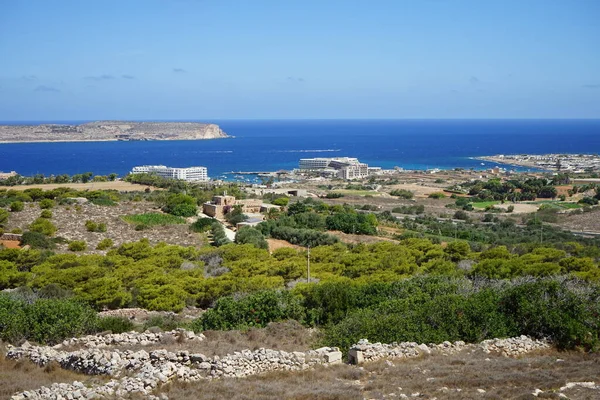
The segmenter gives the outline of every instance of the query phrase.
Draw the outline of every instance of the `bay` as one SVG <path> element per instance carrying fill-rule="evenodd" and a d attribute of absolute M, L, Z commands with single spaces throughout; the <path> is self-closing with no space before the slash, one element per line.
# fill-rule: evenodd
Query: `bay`
<path fill-rule="evenodd" d="M 475 160 L 470 157 L 500 154 L 600 153 L 600 120 L 272 120 L 228 120 L 207 122 L 216 123 L 233 138 L 213 140 L 177 141 L 26 143 L 0 143 L 0 171 L 16 171 L 22 175 L 45 174 L 72 174 L 90 171 L 96 174 L 116 173 L 124 176 L 135 165 L 160 164 L 177 167 L 206 166 L 211 177 L 217 177 L 232 171 L 272 171 L 297 168 L 299 158 L 345 156 L 356 157 L 372 166 L 423 170 L 433 168 L 448 169 L 457 167 L 483 169 L 491 167 L 492 163 Z"/>

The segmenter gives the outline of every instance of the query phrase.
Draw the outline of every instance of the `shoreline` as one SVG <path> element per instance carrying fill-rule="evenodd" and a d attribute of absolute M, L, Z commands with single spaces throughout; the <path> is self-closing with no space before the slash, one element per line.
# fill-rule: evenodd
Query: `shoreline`
<path fill-rule="evenodd" d="M 0 140 L 0 144 L 30 143 L 75 143 L 98 142 L 146 142 L 169 141 L 193 141 L 214 140 L 235 138 L 235 136 L 229 136 L 224 137 L 208 138 L 196 138 L 166 139 L 159 139 L 137 140 L 122 140 L 110 138 L 106 139 L 91 139 L 87 140 L 83 139 L 55 140 L 44 139 L 38 140 L 13 140 L 9 141 L 5 140 Z"/>
<path fill-rule="evenodd" d="M 535 163 L 523 162 L 516 162 L 513 160 L 507 160 L 499 159 L 495 156 L 479 156 L 477 157 L 470 157 L 471 159 L 484 161 L 517 167 L 531 168 L 541 172 L 545 172 L 554 171 L 554 170 L 546 168 L 541 167 Z"/>

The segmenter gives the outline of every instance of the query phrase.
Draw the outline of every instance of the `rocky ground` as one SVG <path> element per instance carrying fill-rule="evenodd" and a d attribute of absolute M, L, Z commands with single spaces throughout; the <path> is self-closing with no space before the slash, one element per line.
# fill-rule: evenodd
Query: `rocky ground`
<path fill-rule="evenodd" d="M 576 231 L 583 231 L 600 232 L 600 209 L 596 208 L 589 212 L 581 213 L 571 213 L 561 216 L 558 225 L 564 228 L 570 229 Z"/>
<path fill-rule="evenodd" d="M 114 140 L 186 140 L 222 138 L 229 137 L 217 125 L 212 124 L 185 122 L 140 122 L 118 121 L 97 121 L 78 125 L 54 124 L 28 125 L 0 125 L 0 142 L 28 142 L 51 141 L 91 141 Z"/>
<path fill-rule="evenodd" d="M 120 218 L 124 215 L 137 214 L 149 212 L 160 212 L 153 203 L 141 201 L 137 202 L 124 201 L 114 206 L 100 206 L 88 203 L 77 205 L 60 205 L 51 209 L 53 215 L 51 221 L 59 228 L 54 236 L 64 238 L 68 241 L 75 240 L 84 240 L 89 247 L 84 253 L 105 253 L 94 249 L 103 238 L 111 238 L 116 247 L 126 242 L 131 242 L 146 238 L 153 244 L 163 241 L 167 243 L 185 246 L 198 246 L 203 244 L 202 236 L 191 232 L 186 224 L 177 225 L 157 226 L 146 230 L 136 231 L 134 225 L 127 223 Z M 40 216 L 41 211 L 37 203 L 28 203 L 23 211 L 10 213 L 9 219 L 5 229 L 7 231 L 17 228 L 26 231 L 29 224 Z M 106 232 L 87 232 L 85 225 L 86 220 L 91 220 L 97 223 L 105 223 L 107 227 Z M 60 244 L 56 247 L 58 252 L 68 251 L 67 244 Z"/>
<path fill-rule="evenodd" d="M 599 355 L 556 351 L 546 342 L 524 337 L 490 340 L 475 344 L 445 342 L 440 344 L 395 343 L 387 345 L 362 340 L 348 351 L 352 361 L 359 365 L 347 364 L 337 348 L 320 348 L 316 350 L 289 351 L 260 348 L 255 350 L 241 349 L 226 355 L 207 356 L 195 350 L 171 351 L 157 348 L 166 337 L 177 336 L 179 341 L 197 345 L 213 341 L 210 337 L 179 330 L 159 333 L 134 333 L 80 338 L 52 347 L 39 347 L 26 343 L 19 347 L 7 346 L 0 374 L 12 365 L 29 361 L 47 370 L 66 369 L 87 375 L 71 375 L 78 380 L 68 383 L 68 376 L 62 376 L 59 383 L 34 388 L 26 384 L 27 389 L 11 395 L 13 399 L 151 398 L 168 399 L 261 399 L 278 398 L 301 399 L 392 399 L 403 398 L 458 399 L 552 398 L 595 399 L 600 395 L 600 386 L 596 382 L 600 369 Z M 140 350 L 119 350 L 113 346 L 127 344 L 146 347 Z M 78 350 L 67 351 L 74 341 L 82 347 Z M 99 376 L 94 379 L 87 378 L 90 374 Z"/>

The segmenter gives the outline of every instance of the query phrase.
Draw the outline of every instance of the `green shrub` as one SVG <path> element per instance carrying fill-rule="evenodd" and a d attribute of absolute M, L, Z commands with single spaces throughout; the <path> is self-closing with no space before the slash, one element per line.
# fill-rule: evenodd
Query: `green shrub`
<path fill-rule="evenodd" d="M 285 197 L 281 197 L 275 198 L 272 202 L 272 204 L 279 206 L 284 207 L 288 205 L 290 199 L 289 198 L 284 196 Z"/>
<path fill-rule="evenodd" d="M 53 249 L 55 246 L 54 242 L 47 236 L 39 232 L 35 232 L 27 231 L 22 234 L 20 245 L 23 246 L 28 245 L 34 249 Z"/>
<path fill-rule="evenodd" d="M 68 250 L 76 252 L 81 251 L 85 251 L 87 247 L 87 245 L 85 241 L 81 241 L 75 240 L 76 241 L 71 241 L 68 246 Z"/>
<path fill-rule="evenodd" d="M 428 195 L 428 198 L 437 199 L 441 199 L 446 197 L 446 195 L 442 192 L 435 192 Z"/>
<path fill-rule="evenodd" d="M 11 212 L 19 212 L 23 210 L 24 209 L 24 205 L 23 202 L 19 201 L 15 201 L 11 203 L 9 207 Z"/>
<path fill-rule="evenodd" d="M 55 202 L 51 199 L 42 199 L 39 203 L 40 208 L 43 209 L 49 209 L 54 207 L 55 206 Z"/>
<path fill-rule="evenodd" d="M 155 212 L 150 212 L 150 213 L 127 215 L 121 217 L 126 222 L 133 224 L 139 225 L 143 225 L 147 227 L 160 226 L 179 224 L 184 224 L 185 220 L 181 217 L 168 214 L 159 213 Z"/>
<path fill-rule="evenodd" d="M 325 195 L 325 198 L 329 199 L 333 199 L 340 198 L 344 197 L 344 194 L 339 192 L 330 192 Z"/>
<path fill-rule="evenodd" d="M 93 221 L 89 220 L 88 219 L 85 223 L 86 230 L 89 232 L 106 232 L 106 224 L 104 223 L 97 223 Z"/>
<path fill-rule="evenodd" d="M 126 318 L 122 317 L 114 317 L 110 316 L 108 317 L 104 317 L 98 318 L 97 324 L 96 328 L 98 332 L 110 331 L 115 334 L 133 331 L 135 327 L 134 323 L 130 320 Z"/>
<path fill-rule="evenodd" d="M 45 209 L 44 211 L 43 209 L 40 215 L 40 218 L 51 219 L 52 217 L 52 211 Z"/>
<path fill-rule="evenodd" d="M 178 216 L 185 217 L 195 216 L 197 212 L 196 200 L 191 196 L 178 193 L 180 194 L 172 194 L 167 198 L 165 206 L 163 207 L 163 211 L 170 214 Z"/>
<path fill-rule="evenodd" d="M 29 231 L 41 233 L 47 236 L 53 236 L 57 229 L 58 228 L 47 219 L 43 218 L 38 218 L 32 222 L 29 226 Z"/>
<path fill-rule="evenodd" d="M 249 295 L 237 300 L 232 297 L 225 297 L 217 300 L 214 307 L 206 312 L 192 323 L 192 329 L 197 332 L 211 329 L 216 330 L 242 329 L 250 327 L 265 327 L 267 323 L 292 319 L 302 321 L 304 312 L 300 299 L 287 291 L 264 291 Z"/>
<path fill-rule="evenodd" d="M 6 210 L 2 209 L 0 209 L 0 226 L 2 226 L 7 222 L 9 214 Z"/>
<path fill-rule="evenodd" d="M 29 340 L 44 344 L 55 344 L 68 338 L 94 332 L 97 328 L 97 316 L 95 311 L 88 306 L 72 300 L 40 299 L 30 304 L 24 301 L 16 299 L 0 293 L 0 339 L 13 343 L 23 340 Z"/>
<path fill-rule="evenodd" d="M 179 328 L 181 325 L 176 319 L 174 315 L 169 315 L 165 316 L 154 316 L 149 318 L 143 325 L 143 329 L 146 330 L 152 327 L 157 327 L 164 331 L 170 331 Z"/>
<path fill-rule="evenodd" d="M 251 244 L 258 248 L 264 249 L 268 249 L 268 244 L 264 237 L 260 231 L 254 228 L 246 226 L 248 227 L 243 227 L 238 230 L 235 236 L 235 243 L 240 244 Z"/>
<path fill-rule="evenodd" d="M 190 225 L 190 230 L 194 232 L 205 232 L 209 230 L 215 220 L 212 218 L 200 218 Z"/>
<path fill-rule="evenodd" d="M 389 193 L 393 196 L 396 196 L 405 199 L 412 199 L 414 196 L 413 192 L 403 189 L 397 189 L 393 190 Z"/>
<path fill-rule="evenodd" d="M 113 247 L 114 244 L 112 239 L 108 238 L 103 238 L 98 244 L 96 248 L 98 250 L 105 250 L 110 248 Z"/>

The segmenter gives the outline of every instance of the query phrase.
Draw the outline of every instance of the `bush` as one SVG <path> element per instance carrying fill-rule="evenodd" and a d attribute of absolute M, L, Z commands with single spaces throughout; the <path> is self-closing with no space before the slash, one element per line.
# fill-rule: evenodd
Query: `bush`
<path fill-rule="evenodd" d="M 227 222 L 234 226 L 241 222 L 242 222 L 248 219 L 247 215 L 243 214 L 242 208 L 239 206 L 234 206 L 234 208 L 224 216 Z"/>
<path fill-rule="evenodd" d="M 213 218 L 200 218 L 190 225 L 190 230 L 193 232 L 205 232 L 209 230 L 215 221 Z"/>
<path fill-rule="evenodd" d="M 390 195 L 399 197 L 405 199 L 412 199 L 414 196 L 413 192 L 403 189 L 395 189 L 397 190 L 392 190 L 390 193 Z"/>
<path fill-rule="evenodd" d="M 89 220 L 88 219 L 85 223 L 86 230 L 89 232 L 106 232 L 106 224 L 104 223 L 97 223 L 93 221 Z"/>
<path fill-rule="evenodd" d="M 27 231 L 22 234 L 20 245 L 23 246 L 28 245 L 34 249 L 53 249 L 55 246 L 54 242 L 45 235 L 39 232 L 35 232 Z"/>
<path fill-rule="evenodd" d="M 329 199 L 333 199 L 345 197 L 343 193 L 335 192 L 331 192 L 326 194 L 325 198 Z"/>
<path fill-rule="evenodd" d="M 57 299 L 40 299 L 30 304 L 24 301 L 13 298 L 8 295 L 0 294 L 0 339 L 11 343 L 15 343 L 22 340 L 29 340 L 44 344 L 52 345 L 72 337 L 94 332 L 97 328 L 97 314 L 92 308 L 77 301 Z"/>
<path fill-rule="evenodd" d="M 161 315 L 157 316 L 150 317 L 144 324 L 142 329 L 146 330 L 153 327 L 157 327 L 164 331 L 170 331 L 176 329 L 181 325 L 176 319 L 173 315 L 159 316 Z"/>
<path fill-rule="evenodd" d="M 258 248 L 264 249 L 268 249 L 268 244 L 264 237 L 260 231 L 254 228 L 247 226 L 242 228 L 237 231 L 235 238 L 235 243 L 240 244 L 251 244 Z"/>
<path fill-rule="evenodd" d="M 32 222 L 29 227 L 29 231 L 41 233 L 47 236 L 53 236 L 57 229 L 58 228 L 47 219 L 43 218 L 38 218 Z"/>
<path fill-rule="evenodd" d="M 49 210 L 45 209 L 44 211 L 43 209 L 40 215 L 40 218 L 51 219 L 52 217 L 52 212 Z"/>
<path fill-rule="evenodd" d="M 51 199 L 44 199 L 39 202 L 40 209 L 49 209 L 54 207 L 55 206 L 55 202 Z"/>
<path fill-rule="evenodd" d="M 112 239 L 108 238 L 105 238 L 101 240 L 96 247 L 97 250 L 105 250 L 110 248 L 113 247 L 114 243 Z"/>
<path fill-rule="evenodd" d="M 102 317 L 98 319 L 96 329 L 99 332 L 110 331 L 115 334 L 133 331 L 135 326 L 132 321 L 126 318 L 122 317 L 114 317 L 110 316 L 108 317 Z"/>
<path fill-rule="evenodd" d="M 68 250 L 76 252 L 81 251 L 85 251 L 87 247 L 87 245 L 85 241 L 80 241 L 74 240 L 76 241 L 71 241 L 68 246 Z"/>
<path fill-rule="evenodd" d="M 242 329 L 250 327 L 265 327 L 268 323 L 273 322 L 294 319 L 299 321 L 303 320 L 304 311 L 299 298 L 287 291 L 264 291 L 249 295 L 237 300 L 232 297 L 225 297 L 217 300 L 213 308 L 206 312 L 192 323 L 192 329 L 196 332 L 207 330 L 221 330 Z"/>
<path fill-rule="evenodd" d="M 287 197 L 278 197 L 272 201 L 272 204 L 284 207 L 288 205 L 290 199 Z"/>
<path fill-rule="evenodd" d="M 149 228 L 155 226 L 160 226 L 180 224 L 185 224 L 185 220 L 181 217 L 172 215 L 155 212 L 149 212 L 149 213 L 126 215 L 121 217 L 126 222 L 138 225 L 143 225 Z"/>
<path fill-rule="evenodd" d="M 0 226 L 2 226 L 7 222 L 9 214 L 6 210 L 2 209 L 0 209 Z"/>
<path fill-rule="evenodd" d="M 24 205 L 23 202 L 19 201 L 15 201 L 11 203 L 9 207 L 11 212 L 19 212 L 23 210 L 24 209 Z"/>
<path fill-rule="evenodd" d="M 460 210 L 456 211 L 453 217 L 454 219 L 465 220 L 465 221 L 469 219 L 469 215 L 464 211 L 463 210 Z"/>
<path fill-rule="evenodd" d="M 446 197 L 444 193 L 442 192 L 436 192 L 429 194 L 428 198 L 437 199 L 441 199 Z"/>
<path fill-rule="evenodd" d="M 212 243 L 213 245 L 218 247 L 232 242 L 227 238 L 227 237 L 223 227 L 219 222 L 215 221 L 212 225 L 211 227 L 212 237 Z"/>
<path fill-rule="evenodd" d="M 191 196 L 183 194 L 177 193 L 179 194 L 172 194 L 167 198 L 166 203 L 162 210 L 167 213 L 177 216 L 186 217 L 195 216 L 197 212 L 196 200 Z"/>

